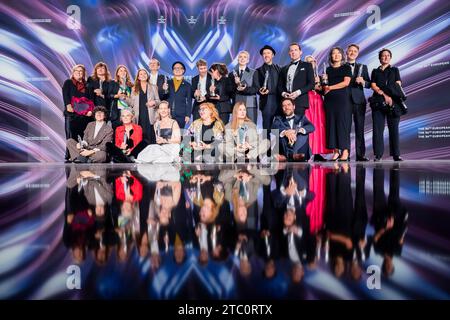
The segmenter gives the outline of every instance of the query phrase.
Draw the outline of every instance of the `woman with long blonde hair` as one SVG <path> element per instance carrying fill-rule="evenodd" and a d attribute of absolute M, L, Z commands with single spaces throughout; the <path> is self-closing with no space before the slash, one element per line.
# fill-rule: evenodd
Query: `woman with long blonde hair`
<path fill-rule="evenodd" d="M 120 118 L 120 112 L 125 108 L 129 107 L 126 100 L 130 98 L 133 85 L 130 74 L 128 68 L 124 65 L 118 65 L 115 72 L 114 77 L 114 81 L 111 82 L 111 87 L 110 91 L 109 98 L 112 102 L 111 107 L 111 113 L 110 118 L 112 125 L 114 129 L 121 125 Z"/>
<path fill-rule="evenodd" d="M 235 162 L 239 160 L 248 160 L 255 161 L 269 149 L 270 145 L 269 141 L 265 139 L 260 139 L 258 135 L 256 126 L 247 115 L 247 109 L 244 102 L 237 102 L 234 106 L 231 120 L 225 127 L 225 138 L 221 150 L 225 154 L 227 161 L 229 160 Z"/>
<path fill-rule="evenodd" d="M 179 157 L 181 137 L 180 129 L 176 120 L 171 118 L 169 104 L 167 101 L 161 101 L 157 109 L 159 119 L 156 121 L 154 126 L 156 138 L 156 144 L 150 144 L 138 155 L 137 162 L 144 163 L 173 163 L 179 161 Z"/>

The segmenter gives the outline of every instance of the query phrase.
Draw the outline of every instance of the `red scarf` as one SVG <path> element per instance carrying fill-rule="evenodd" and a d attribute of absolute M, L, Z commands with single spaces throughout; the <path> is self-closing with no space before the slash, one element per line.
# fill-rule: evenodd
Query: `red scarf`
<path fill-rule="evenodd" d="M 76 86 L 77 91 L 82 92 L 80 93 L 85 93 L 86 88 L 84 78 L 82 81 L 78 81 L 73 78 L 72 79 L 73 84 Z"/>

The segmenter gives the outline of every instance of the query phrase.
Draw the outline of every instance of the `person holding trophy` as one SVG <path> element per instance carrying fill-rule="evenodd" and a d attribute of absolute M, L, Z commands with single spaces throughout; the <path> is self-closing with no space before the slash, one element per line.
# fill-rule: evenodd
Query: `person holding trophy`
<path fill-rule="evenodd" d="M 184 129 L 187 124 L 189 123 L 192 109 L 192 92 L 190 83 L 185 80 L 184 75 L 186 69 L 184 64 L 180 61 L 177 61 L 172 64 L 173 78 L 168 81 L 166 76 L 163 86 L 163 99 L 169 102 L 172 118 L 176 120 L 181 130 Z"/>
<path fill-rule="evenodd" d="M 126 100 L 130 98 L 133 85 L 130 74 L 126 66 L 122 65 L 117 66 L 114 78 L 114 81 L 111 82 L 111 86 L 110 90 L 109 97 L 112 102 L 111 107 L 110 119 L 112 127 L 114 129 L 121 125 L 120 117 L 120 113 L 122 109 L 128 107 Z"/>
<path fill-rule="evenodd" d="M 320 82 L 320 76 L 319 78 L 316 59 L 313 56 L 309 55 L 305 57 L 305 61 L 312 65 L 314 73 L 315 85 L 314 90 L 308 91 L 309 99 L 309 107 L 305 111 L 306 117 L 311 121 L 316 130 L 309 135 L 309 141 L 314 160 L 322 162 L 327 160 L 322 155 L 334 152 L 326 147 L 326 128 L 325 113 L 323 103 L 323 99 L 321 94 L 322 88 Z"/>
<path fill-rule="evenodd" d="M 247 109 L 244 103 L 242 101 L 236 103 L 234 106 L 231 120 L 225 127 L 225 138 L 222 147 L 222 152 L 227 160 L 231 160 L 232 162 L 241 161 L 257 161 L 270 147 L 269 141 L 265 139 L 263 140 L 259 139 L 257 131 L 256 125 L 247 115 Z"/>
<path fill-rule="evenodd" d="M 283 162 L 286 161 L 297 161 L 304 162 L 309 160 L 311 155 L 309 143 L 308 135 L 316 129 L 306 116 L 293 113 L 295 109 L 294 101 L 289 98 L 284 98 L 282 104 L 283 116 L 275 116 L 273 123 L 272 128 L 279 131 L 280 145 L 281 143 L 280 154 L 274 155 L 275 160 Z"/>
<path fill-rule="evenodd" d="M 95 121 L 88 123 L 83 135 L 83 137 L 78 136 L 76 140 L 72 138 L 67 140 L 67 145 L 70 155 L 70 161 L 77 163 L 100 163 L 105 162 L 107 157 L 106 148 L 106 144 L 112 141 L 113 137 L 113 129 L 106 123 L 107 112 L 106 108 L 100 105 L 93 110 Z"/>
<path fill-rule="evenodd" d="M 294 100 L 295 104 L 295 114 L 304 115 L 306 110 L 309 106 L 309 99 L 308 92 L 314 89 L 315 80 L 314 77 L 314 72 L 311 64 L 306 62 L 301 61 L 302 50 L 298 43 L 291 43 L 289 47 L 289 53 L 291 60 L 290 64 L 281 69 L 278 84 L 278 89 L 282 97 Z"/>
<path fill-rule="evenodd" d="M 341 47 L 333 47 L 330 51 L 328 57 L 329 66 L 324 70 L 323 81 L 323 86 L 324 102 L 326 117 L 327 148 L 335 149 L 331 161 L 349 161 L 352 107 L 348 90 L 352 74 L 350 66 L 345 64 L 345 56 Z"/>
<path fill-rule="evenodd" d="M 192 107 L 192 111 L 193 121 L 194 121 L 200 118 L 199 110 L 199 106 L 201 103 L 206 101 L 207 90 L 211 85 L 211 77 L 208 72 L 208 68 L 207 61 L 203 59 L 199 59 L 196 64 L 198 72 L 198 75 L 194 76 L 192 79 L 191 94 L 194 98 L 193 106 Z"/>
<path fill-rule="evenodd" d="M 125 100 L 134 111 L 136 123 L 142 128 L 143 138 L 144 141 L 149 144 L 155 143 L 156 138 L 155 138 L 153 126 L 156 120 L 156 113 L 155 109 L 159 104 L 160 100 L 158 92 L 157 86 L 149 83 L 149 73 L 144 69 L 139 69 L 135 79 L 134 86 L 130 98 Z"/>
<path fill-rule="evenodd" d="M 139 153 L 136 162 L 141 163 L 174 163 L 179 161 L 179 157 L 181 137 L 180 129 L 177 122 L 171 118 L 169 104 L 167 101 L 161 101 L 157 109 L 159 119 L 155 122 L 154 126 L 156 138 L 156 144 L 151 144 Z"/>
<path fill-rule="evenodd" d="M 229 78 L 232 79 L 234 98 L 233 97 L 234 103 L 243 102 L 246 108 L 247 116 L 251 119 L 253 123 L 257 123 L 258 110 L 257 107 L 257 100 L 256 96 L 257 90 L 253 83 L 253 79 L 255 71 L 254 69 L 250 69 L 247 65 L 250 58 L 250 54 L 246 51 L 240 51 L 238 55 L 238 64 L 234 70 L 229 74 Z"/>
<path fill-rule="evenodd" d="M 212 78 L 211 82 L 211 86 L 209 88 L 208 101 L 214 103 L 217 110 L 218 110 L 220 118 L 224 124 L 228 123 L 231 112 L 231 97 L 233 93 L 233 89 L 232 84 L 228 76 L 228 71 L 226 65 L 222 63 L 213 63 L 210 68 L 210 73 Z"/>
<path fill-rule="evenodd" d="M 111 80 L 111 76 L 107 65 L 103 62 L 98 62 L 94 67 L 92 75 L 88 77 L 87 82 L 87 86 L 91 93 L 93 100 L 95 106 L 103 106 L 107 109 L 109 115 L 111 108 L 111 102 L 109 98 L 110 86 Z"/>
<path fill-rule="evenodd" d="M 92 100 L 91 92 L 88 89 L 86 83 L 86 70 L 83 64 L 77 64 L 72 68 L 71 77 L 64 82 L 62 89 L 62 93 L 64 105 L 65 131 L 66 135 L 66 139 L 71 139 L 69 138 L 77 139 L 78 135 L 82 136 L 87 125 L 92 119 L 94 104 Z M 69 158 L 69 153 L 67 152 L 66 157 Z"/>
<path fill-rule="evenodd" d="M 347 48 L 346 54 L 347 56 L 347 64 L 352 68 L 352 78 L 349 87 L 349 91 L 352 104 L 352 111 L 355 128 L 355 139 L 356 161 L 367 161 L 369 160 L 365 155 L 366 147 L 365 149 L 364 127 L 366 108 L 366 101 L 364 93 L 364 88 L 370 88 L 370 80 L 367 65 L 355 62 L 359 54 L 359 46 L 355 44 L 350 44 Z"/>
<path fill-rule="evenodd" d="M 279 108 L 279 99 L 277 86 L 280 70 L 280 66 L 273 63 L 273 59 L 276 53 L 275 49 L 268 45 L 266 45 L 260 49 L 260 54 L 263 58 L 264 62 L 263 65 L 256 69 L 254 76 L 254 84 L 260 97 L 260 109 L 262 113 L 263 123 L 263 129 L 269 130 L 271 128 L 273 120 Z M 269 131 L 266 136 L 270 138 Z"/>

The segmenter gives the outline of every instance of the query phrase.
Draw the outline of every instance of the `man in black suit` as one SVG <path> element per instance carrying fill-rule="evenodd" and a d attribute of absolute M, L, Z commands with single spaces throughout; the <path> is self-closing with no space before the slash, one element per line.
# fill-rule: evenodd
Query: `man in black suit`
<path fill-rule="evenodd" d="M 211 77 L 208 72 L 208 67 L 207 63 L 204 59 L 200 59 L 196 64 L 199 74 L 193 77 L 192 79 L 191 94 L 194 100 L 192 109 L 193 121 L 194 121 L 200 118 L 199 111 L 199 105 L 204 102 L 206 102 L 207 90 L 211 84 Z"/>
<path fill-rule="evenodd" d="M 276 116 L 273 122 L 272 129 L 276 129 L 279 130 L 279 136 L 281 147 L 281 154 L 276 156 L 277 161 L 305 161 L 309 160 L 311 154 L 308 140 L 309 140 L 308 134 L 315 130 L 313 124 L 303 115 L 294 115 L 294 103 L 292 99 L 286 98 L 282 101 L 283 116 Z"/>
<path fill-rule="evenodd" d="M 314 89 L 315 81 L 313 69 L 311 64 L 306 62 L 301 61 L 302 50 L 298 43 L 292 43 L 289 47 L 289 54 L 291 59 L 291 63 L 281 69 L 278 85 L 279 92 L 283 98 L 288 98 L 294 100 L 295 104 L 295 115 L 304 115 L 305 109 L 309 107 L 309 103 L 308 92 Z"/>
<path fill-rule="evenodd" d="M 162 88 L 164 83 L 167 82 L 167 77 L 159 73 L 160 66 L 160 62 L 157 59 L 153 58 L 150 60 L 149 67 L 150 68 L 149 81 L 150 83 L 157 86 L 158 88 L 158 92 L 159 96 L 163 96 L 163 88 Z"/>
<path fill-rule="evenodd" d="M 364 88 L 370 88 L 370 79 L 368 73 L 368 69 L 366 65 L 358 63 L 355 63 L 359 53 L 359 46 L 355 44 L 350 44 L 347 48 L 346 52 L 348 65 L 352 68 L 352 78 L 349 87 L 349 91 L 353 107 L 352 111 L 355 127 L 356 161 L 368 161 L 369 159 L 365 157 L 365 150 L 364 127 L 366 108 L 366 101 L 364 93 Z"/>
<path fill-rule="evenodd" d="M 276 53 L 275 49 L 268 45 L 265 45 L 260 51 L 262 58 L 263 56 L 264 64 L 255 70 L 253 82 L 260 96 L 259 106 L 262 113 L 263 123 L 263 129 L 269 130 L 270 129 L 275 115 L 279 106 L 279 100 L 277 86 L 280 69 L 279 65 L 273 63 L 273 59 Z"/>

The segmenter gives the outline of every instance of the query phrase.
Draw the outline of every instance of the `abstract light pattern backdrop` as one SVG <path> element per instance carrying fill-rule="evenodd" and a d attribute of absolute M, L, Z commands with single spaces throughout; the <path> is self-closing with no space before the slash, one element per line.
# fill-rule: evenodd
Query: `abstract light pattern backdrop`
<path fill-rule="evenodd" d="M 255 68 L 263 63 L 258 50 L 265 44 L 270 44 L 278 51 L 274 62 L 283 65 L 289 61 L 287 50 L 289 42 L 296 41 L 302 45 L 304 55 L 314 54 L 320 63 L 324 61 L 329 48 L 336 45 L 345 47 L 350 43 L 358 43 L 361 48 L 359 61 L 368 64 L 370 70 L 378 65 L 377 51 L 385 46 L 393 51 L 393 64 L 399 67 L 408 97 L 409 113 L 403 117 L 400 126 L 402 155 L 407 159 L 450 159 L 450 97 L 449 2 L 444 0 L 410 1 L 298 1 L 294 0 L 278 1 L 204 1 L 200 0 L 178 1 L 18 1 L 0 2 L 0 162 L 25 161 L 63 161 L 65 147 L 61 87 L 72 66 L 77 63 L 85 64 L 89 73 L 96 62 L 104 60 L 113 71 L 119 63 L 127 65 L 134 74 L 138 67 L 146 67 L 151 56 L 160 59 L 162 72 L 168 73 L 174 60 L 181 60 L 186 64 L 188 77 L 196 74 L 195 63 L 201 57 L 209 62 L 222 61 L 231 67 L 236 65 L 238 52 L 245 49 L 251 53 L 250 66 Z M 370 111 L 368 111 L 365 130 L 368 150 L 371 150 L 372 129 Z"/>

